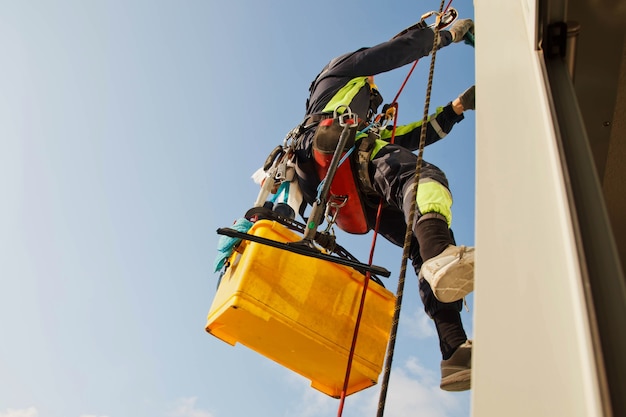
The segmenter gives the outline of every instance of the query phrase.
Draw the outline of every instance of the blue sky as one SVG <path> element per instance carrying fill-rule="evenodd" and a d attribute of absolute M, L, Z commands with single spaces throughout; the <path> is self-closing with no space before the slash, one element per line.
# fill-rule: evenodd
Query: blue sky
<path fill-rule="evenodd" d="M 341 3 L 325 0 L 312 3 L 288 1 L 96 0 L 16 1 L 0 0 L 0 193 L 0 417 L 304 417 L 336 415 L 338 402 L 309 387 L 310 382 L 240 345 L 232 347 L 203 331 L 218 277 L 212 270 L 218 237 L 215 229 L 229 225 L 252 205 L 259 190 L 250 177 L 289 130 L 301 121 L 309 83 L 329 59 L 342 53 L 386 40 L 428 11 L 439 9 L 439 2 L 349 0 Z M 438 389 L 440 356 L 433 324 L 424 316 L 414 273 L 409 269 L 385 415 L 441 417 L 469 416 L 470 393 L 447 393 Z M 446 170 L 455 198 L 453 228 L 460 244 L 474 244 L 474 116 L 471 111 L 443 142 L 426 148 L 424 158 Z M 473 48 L 460 43 L 441 50 L 437 55 L 431 107 L 445 104 L 475 82 Z M 429 59 L 422 59 L 399 100 L 400 124 L 422 119 Z M 373 262 L 393 272 L 384 284 L 394 293 L 403 251 L 379 238 Z M 376 386 L 346 398 L 343 416 L 375 415 L 380 387 Z M 393 99 L 410 67 L 378 76 L 376 81 L 386 100 Z M 338 242 L 363 261 L 368 259 L 371 236 L 349 236 L 339 232 Z M 471 0 L 453 1 L 461 17 L 473 17 Z M 472 334 L 471 312 L 462 314 L 468 333 Z"/>

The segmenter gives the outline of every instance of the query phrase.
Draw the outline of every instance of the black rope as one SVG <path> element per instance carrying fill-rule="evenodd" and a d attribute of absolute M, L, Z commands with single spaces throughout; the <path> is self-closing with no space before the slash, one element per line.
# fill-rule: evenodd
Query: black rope
<path fill-rule="evenodd" d="M 415 174 L 415 179 L 411 193 L 411 203 L 410 212 L 405 235 L 402 260 L 396 296 L 396 302 L 395 306 L 391 332 L 388 346 L 385 367 L 379 400 L 377 417 L 383 417 L 392 364 L 399 321 L 405 281 L 407 261 L 409 257 L 410 245 L 413 233 L 413 224 L 417 203 L 416 198 L 423 161 L 423 152 L 425 145 L 426 135 L 426 131 L 428 120 L 435 61 L 436 57 L 437 46 L 439 42 L 439 30 L 438 25 L 444 6 L 444 0 L 442 0 L 434 30 L 435 34 L 432 52 L 424 110 L 423 122 L 421 127 L 419 148 Z"/>

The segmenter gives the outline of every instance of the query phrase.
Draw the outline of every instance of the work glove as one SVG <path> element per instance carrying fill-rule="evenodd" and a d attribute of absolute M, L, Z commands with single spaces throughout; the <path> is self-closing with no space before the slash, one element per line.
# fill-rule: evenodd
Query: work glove
<path fill-rule="evenodd" d="M 475 110 L 475 85 L 473 85 L 462 93 L 463 94 L 459 95 L 459 99 L 465 111 L 466 110 Z"/>
<path fill-rule="evenodd" d="M 462 41 L 468 32 L 473 36 L 474 32 L 474 22 L 470 19 L 459 19 L 461 20 L 456 20 L 448 30 L 452 35 L 454 44 Z"/>

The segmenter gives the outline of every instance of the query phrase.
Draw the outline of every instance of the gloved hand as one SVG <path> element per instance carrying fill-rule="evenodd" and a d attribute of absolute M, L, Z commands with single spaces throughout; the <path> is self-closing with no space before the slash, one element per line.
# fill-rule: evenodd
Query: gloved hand
<path fill-rule="evenodd" d="M 474 22 L 470 19 L 461 19 L 455 21 L 452 26 L 448 30 L 452 35 L 454 44 L 462 41 L 467 33 L 474 34 Z"/>
<path fill-rule="evenodd" d="M 464 110 L 475 110 L 475 85 L 472 86 L 466 90 L 458 97 Z"/>

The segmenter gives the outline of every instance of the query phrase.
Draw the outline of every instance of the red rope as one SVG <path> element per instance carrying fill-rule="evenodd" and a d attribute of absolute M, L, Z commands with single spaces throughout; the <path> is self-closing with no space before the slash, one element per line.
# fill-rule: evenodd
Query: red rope
<path fill-rule="evenodd" d="M 337 416 L 340 417 L 342 416 L 343 409 L 347 392 L 352 363 L 356 347 L 357 338 L 365 302 L 365 296 L 366 296 L 370 279 L 370 273 L 368 270 L 365 276 L 363 288 L 358 312 L 355 325 L 351 347 L 349 354 L 347 367 L 340 399 Z M 370 266 L 372 265 L 375 245 L 377 237 L 377 232 L 380 220 L 380 215 L 382 208 L 382 199 L 380 205 L 379 203 L 376 219 L 376 223 L 372 239 L 372 243 L 368 262 Z"/>
<path fill-rule="evenodd" d="M 352 342 L 348 358 L 344 383 L 340 397 L 337 417 L 341 417 L 343 412 L 352 364 L 355 352 L 359 329 L 364 307 L 370 277 L 370 273 L 368 270 L 366 273 L 354 330 Z M 397 124 L 398 105 L 397 100 L 408 80 L 418 60 L 416 60 L 399 90 L 391 105 L 394 109 L 393 126 L 390 143 L 394 143 Z M 377 238 L 383 204 L 383 199 L 381 198 L 377 209 L 376 222 L 373 231 L 372 241 L 368 263 L 371 266 L 373 262 L 374 251 Z"/>
<path fill-rule="evenodd" d="M 398 92 L 394 98 L 391 104 L 392 105 L 396 104 L 397 101 L 400 95 L 409 79 L 419 60 L 415 60 L 413 64 L 407 75 Z M 446 7 L 444 8 L 443 13 L 447 12 L 448 8 L 449 8 L 451 3 L 452 3 L 452 0 L 449 0 L 449 1 Z M 392 135 L 392 139 L 393 141 L 393 137 Z"/>
<path fill-rule="evenodd" d="M 367 291 L 371 273 L 367 271 L 365 277 L 359 308 L 357 315 L 353 337 L 348 359 L 344 381 L 339 403 L 337 417 L 341 417 L 343 412 L 352 364 L 355 352 L 359 328 L 364 308 L 365 298 Z M 416 60 L 406 77 L 394 99 L 390 106 L 394 108 L 392 136 L 389 143 L 394 143 L 397 124 L 398 105 L 397 100 L 409 79 L 418 61 Z M 368 263 L 371 266 L 373 262 L 373 258 L 378 232 L 383 204 L 383 199 L 381 198 L 378 206 L 375 227 L 374 227 L 369 259 Z"/>
<path fill-rule="evenodd" d="M 358 312 L 346 369 L 338 410 L 337 417 L 341 417 L 345 403 L 353 359 L 354 357 L 359 329 L 364 307 L 370 276 L 369 270 L 365 276 L 363 288 Z M 398 115 L 398 105 L 397 101 L 413 72 L 419 60 L 415 60 L 392 102 L 389 106 L 394 108 L 393 125 L 390 143 L 394 143 L 397 125 Z M 373 262 L 373 258 L 378 232 L 380 222 L 380 218 L 383 205 L 383 199 L 381 198 L 378 206 L 375 226 L 373 230 L 372 242 L 368 264 L 371 266 Z M 445 13 L 453 0 L 449 0 L 448 4 L 442 12 Z"/>
<path fill-rule="evenodd" d="M 419 60 L 415 60 L 405 79 L 400 88 L 398 92 L 394 98 L 391 104 L 391 105 L 395 105 L 400 95 L 409 79 Z"/>

